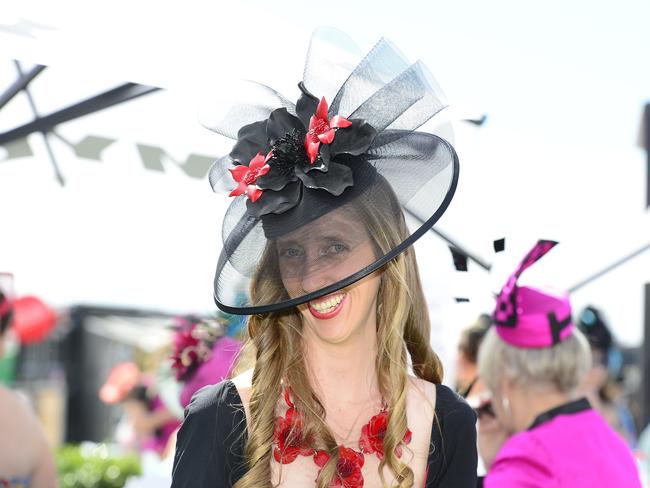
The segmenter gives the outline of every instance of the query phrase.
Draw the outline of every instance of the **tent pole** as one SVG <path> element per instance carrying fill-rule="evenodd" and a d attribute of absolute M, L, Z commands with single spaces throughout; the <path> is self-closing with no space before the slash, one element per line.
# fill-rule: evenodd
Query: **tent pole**
<path fill-rule="evenodd" d="M 18 79 L 7 88 L 0 96 L 0 110 L 22 90 L 26 89 L 31 81 L 46 68 L 46 66 L 36 65 L 29 71 L 23 74 L 22 72 Z"/>
<path fill-rule="evenodd" d="M 26 136 L 35 132 L 49 132 L 57 125 L 66 122 L 85 116 L 144 95 L 160 90 L 160 88 L 137 84 L 138 83 L 126 83 L 117 87 L 45 116 L 39 117 L 33 121 L 24 125 L 0 134 L 0 145 L 3 145 Z"/>

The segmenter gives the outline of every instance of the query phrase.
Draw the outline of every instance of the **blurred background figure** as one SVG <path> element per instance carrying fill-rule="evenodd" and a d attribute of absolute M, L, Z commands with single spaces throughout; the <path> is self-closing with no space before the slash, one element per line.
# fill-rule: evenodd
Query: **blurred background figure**
<path fill-rule="evenodd" d="M 456 391 L 462 396 L 466 398 L 480 396 L 484 390 L 484 386 L 478 377 L 478 354 L 480 345 L 484 338 L 491 324 L 491 317 L 487 314 L 481 314 L 477 319 L 475 323 L 462 331 L 459 342 L 456 369 Z"/>
<path fill-rule="evenodd" d="M 165 458 L 169 452 L 170 439 L 176 430 L 180 426 L 180 422 L 172 412 L 168 410 L 156 392 L 153 384 L 140 370 L 136 364 L 131 362 L 126 362 L 117 365 L 112 369 L 105 383 L 100 390 L 99 395 L 102 401 L 108 404 L 121 403 L 124 409 L 124 419 L 118 425 L 116 432 L 116 440 L 126 447 L 136 449 L 140 451 L 153 451 Z"/>
<path fill-rule="evenodd" d="M 245 318 L 219 313 L 216 318 L 207 319 L 190 315 L 176 318 L 173 325 L 174 333 L 171 343 L 171 352 L 159 365 L 155 380 L 159 397 L 168 412 L 175 415 L 177 427 L 184 416 L 184 410 L 190 402 L 193 395 L 202 387 L 217 383 L 229 376 L 235 360 L 241 348 L 241 343 L 236 337 L 242 333 L 241 323 Z M 172 455 L 158 460 L 144 454 L 141 458 L 142 464 L 141 476 L 129 478 L 125 488 L 157 488 L 171 484 Z M 173 454 L 175 445 L 175 433 L 169 437 L 165 454 Z"/>
<path fill-rule="evenodd" d="M 486 335 L 479 353 L 479 369 L 481 377 L 492 394 L 491 401 L 479 406 L 479 450 L 488 472 L 483 483 L 486 488 L 525 486 L 538 487 L 577 488 L 599 486 L 640 487 L 639 472 L 631 451 L 624 441 L 591 406 L 587 399 L 576 394 L 591 365 L 589 345 L 582 333 L 573 325 L 570 302 L 566 293 L 557 293 L 546 289 L 518 286 L 517 281 L 520 275 L 556 245 L 554 241 L 539 241 L 517 267 L 498 296 L 493 318 L 495 325 Z"/>
<path fill-rule="evenodd" d="M 628 406 L 626 397 L 622 388 L 623 377 L 622 370 L 622 355 L 616 344 L 610 328 L 604 319 L 601 311 L 592 306 L 588 306 L 580 313 L 577 325 L 589 342 L 592 360 L 591 366 L 579 389 L 581 394 L 587 397 L 591 404 L 626 441 L 632 448 L 636 448 L 637 438 L 637 432 L 633 416 Z"/>
<path fill-rule="evenodd" d="M 58 486 L 56 470 L 50 449 L 38 420 L 25 400 L 10 390 L 0 386 L 0 432 L 2 433 L 0 441 L 0 486 L 10 488 L 52 488 Z M 4 343 L 11 331 L 14 301 L 13 284 L 13 275 L 6 273 L 0 273 L 0 358 L 3 354 Z"/>
<path fill-rule="evenodd" d="M 181 383 L 181 387 L 179 400 L 183 409 L 189 404 L 192 397 L 198 390 L 205 386 L 215 384 L 228 377 L 241 347 L 241 342 L 228 334 L 230 331 L 229 322 L 225 320 L 216 320 L 208 321 L 192 318 L 188 318 L 178 322 L 174 341 L 171 367 L 174 371 L 176 380 Z M 232 318 L 239 324 L 241 317 Z"/>

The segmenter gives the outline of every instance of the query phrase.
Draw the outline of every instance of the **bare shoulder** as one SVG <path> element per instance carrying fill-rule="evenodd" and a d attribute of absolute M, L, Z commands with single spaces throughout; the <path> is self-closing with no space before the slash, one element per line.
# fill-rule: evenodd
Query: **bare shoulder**
<path fill-rule="evenodd" d="M 6 388 L 0 387 L 0 432 L 3 432 L 4 440 L 10 443 L 17 440 L 33 447 L 44 445 L 45 438 L 39 421 L 28 400 L 17 393 Z"/>
<path fill-rule="evenodd" d="M 414 376 L 408 376 L 408 384 L 407 403 L 411 405 L 415 406 L 419 409 L 423 409 L 431 414 L 435 411 L 436 401 L 436 385 L 430 382 Z"/>
<path fill-rule="evenodd" d="M 0 386 L 0 411 L 2 414 L 0 417 L 6 419 L 15 425 L 21 423 L 24 425 L 37 425 L 37 420 L 31 406 L 28 401 L 17 393 L 6 388 Z"/>

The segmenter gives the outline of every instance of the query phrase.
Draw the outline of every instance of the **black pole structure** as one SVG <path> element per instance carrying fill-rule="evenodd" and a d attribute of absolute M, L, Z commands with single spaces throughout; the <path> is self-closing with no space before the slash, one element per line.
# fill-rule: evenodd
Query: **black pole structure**
<path fill-rule="evenodd" d="M 141 96 L 149 94 L 159 90 L 161 88 L 137 84 L 138 83 L 126 83 L 117 87 L 45 116 L 37 118 L 31 122 L 16 128 L 0 134 L 0 145 L 6 144 L 13 141 L 27 136 L 35 132 L 49 132 L 57 125 L 85 116 Z"/>
<path fill-rule="evenodd" d="M 22 69 L 20 62 L 15 59 L 15 65 L 19 76 L 19 80 L 22 79 L 29 78 L 29 81 L 22 87 L 35 118 L 39 118 L 39 113 L 30 91 L 29 88 L 29 82 L 33 79 L 35 75 L 30 78 L 28 77 L 36 71 L 39 72 L 38 70 L 39 66 L 34 67 L 28 74 L 25 74 Z M 60 169 L 53 151 L 46 131 L 41 132 L 46 149 L 54 170 L 55 176 L 60 185 L 64 187 L 65 181 L 63 175 Z M 40 68 L 45 68 L 41 66 Z"/>
<path fill-rule="evenodd" d="M 36 65 L 27 72 L 25 73 L 21 73 L 18 79 L 7 88 L 0 96 L 0 109 L 1 109 L 18 94 L 23 90 L 27 88 L 30 82 L 47 67 L 40 65 Z"/>

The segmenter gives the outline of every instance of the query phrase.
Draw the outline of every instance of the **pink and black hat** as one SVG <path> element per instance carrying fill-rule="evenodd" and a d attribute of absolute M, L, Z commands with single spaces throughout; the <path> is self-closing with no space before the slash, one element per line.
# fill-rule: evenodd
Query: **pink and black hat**
<path fill-rule="evenodd" d="M 558 243 L 554 241 L 539 240 L 520 263 L 510 276 L 497 298 L 493 319 L 497 332 L 502 340 L 514 346 L 522 348 L 547 348 L 552 347 L 569 337 L 573 329 L 571 307 L 568 294 L 547 289 L 519 286 L 517 282 L 522 273 L 540 259 Z"/>

